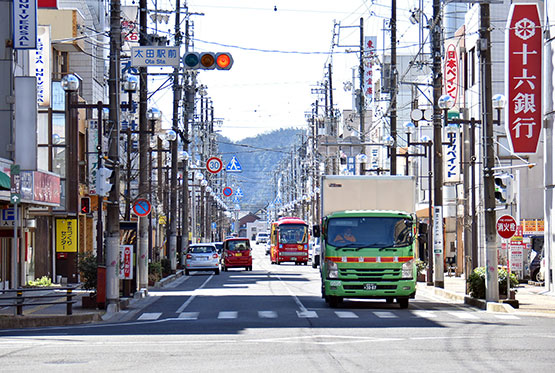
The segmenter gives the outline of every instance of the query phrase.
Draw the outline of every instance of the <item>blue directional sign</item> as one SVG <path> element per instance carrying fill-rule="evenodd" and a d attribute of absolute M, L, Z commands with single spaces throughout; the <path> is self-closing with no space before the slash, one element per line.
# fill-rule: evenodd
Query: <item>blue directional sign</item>
<path fill-rule="evenodd" d="M 282 201 L 280 197 L 278 196 L 277 196 L 274 201 L 273 203 L 276 205 L 281 205 L 282 203 Z"/>
<path fill-rule="evenodd" d="M 229 162 L 226 167 L 226 171 L 229 172 L 242 172 L 242 168 L 239 162 L 236 157 L 237 156 L 233 156 L 231 160 Z"/>
<path fill-rule="evenodd" d="M 235 195 L 240 198 L 241 197 L 245 196 L 244 195 L 241 188 L 239 186 L 236 190 Z"/>

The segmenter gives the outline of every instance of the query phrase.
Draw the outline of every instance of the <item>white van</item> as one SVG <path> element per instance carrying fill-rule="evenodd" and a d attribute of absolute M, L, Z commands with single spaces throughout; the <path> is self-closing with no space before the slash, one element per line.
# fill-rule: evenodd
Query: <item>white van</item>
<path fill-rule="evenodd" d="M 265 243 L 267 243 L 269 239 L 269 233 L 267 232 L 261 232 L 257 234 L 256 239 L 256 244 Z"/>

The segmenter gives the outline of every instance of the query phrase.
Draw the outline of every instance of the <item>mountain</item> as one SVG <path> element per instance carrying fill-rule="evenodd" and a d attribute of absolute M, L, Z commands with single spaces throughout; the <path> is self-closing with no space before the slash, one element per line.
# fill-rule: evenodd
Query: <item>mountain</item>
<path fill-rule="evenodd" d="M 225 137 L 218 135 L 216 139 L 221 157 L 225 167 L 234 155 L 240 163 L 242 169 L 241 173 L 228 173 L 228 182 L 235 192 L 239 186 L 244 195 L 240 200 L 241 210 L 255 213 L 269 204 L 275 197 L 277 180 L 274 179 L 275 167 L 286 157 L 290 157 L 292 150 L 300 145 L 301 135 L 307 131 L 302 129 L 282 129 L 234 142 Z M 225 199 L 226 204 L 231 205 L 231 199 Z"/>

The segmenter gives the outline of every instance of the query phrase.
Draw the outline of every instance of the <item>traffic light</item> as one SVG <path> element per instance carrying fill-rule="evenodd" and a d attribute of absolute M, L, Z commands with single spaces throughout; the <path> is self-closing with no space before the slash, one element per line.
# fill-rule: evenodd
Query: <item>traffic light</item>
<path fill-rule="evenodd" d="M 496 201 L 500 204 L 508 204 L 512 203 L 514 197 L 513 184 L 513 175 L 506 173 L 502 173 L 494 175 L 495 191 L 495 195 Z"/>
<path fill-rule="evenodd" d="M 232 67 L 233 63 L 233 59 L 230 53 L 222 52 L 217 53 L 209 52 L 204 52 L 200 53 L 194 52 L 187 52 L 183 58 L 185 69 L 194 69 L 210 70 L 214 69 L 221 70 L 228 70 Z"/>
<path fill-rule="evenodd" d="M 81 206 L 80 210 L 82 214 L 89 214 L 91 211 L 90 198 L 88 197 L 81 197 Z"/>
<path fill-rule="evenodd" d="M 109 169 L 104 167 L 100 167 L 97 171 L 96 183 L 97 195 L 102 196 L 108 196 L 109 193 L 113 185 L 109 182 L 113 171 Z"/>

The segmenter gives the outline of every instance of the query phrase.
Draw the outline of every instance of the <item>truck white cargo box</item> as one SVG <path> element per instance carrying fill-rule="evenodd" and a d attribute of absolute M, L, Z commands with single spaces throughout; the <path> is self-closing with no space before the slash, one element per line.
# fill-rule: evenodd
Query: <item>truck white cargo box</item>
<path fill-rule="evenodd" d="M 337 211 L 350 210 L 387 210 L 402 211 L 410 213 L 415 213 L 415 205 L 416 185 L 414 176 L 389 175 L 379 176 L 373 176 L 369 175 L 357 176 L 323 175 L 321 185 L 321 192 L 322 214 L 325 216 Z"/>

